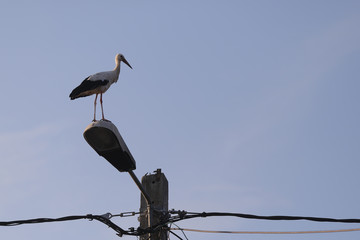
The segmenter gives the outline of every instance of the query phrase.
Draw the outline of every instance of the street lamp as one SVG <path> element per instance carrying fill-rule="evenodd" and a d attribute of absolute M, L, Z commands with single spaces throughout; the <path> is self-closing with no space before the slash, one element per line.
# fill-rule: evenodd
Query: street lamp
<path fill-rule="evenodd" d="M 99 155 L 103 157 L 109 162 L 118 170 L 122 172 L 128 171 L 136 169 L 136 163 L 134 159 L 115 125 L 108 121 L 95 121 L 88 125 L 85 130 L 83 134 L 85 139 L 88 143 Z"/>
<path fill-rule="evenodd" d="M 136 163 L 124 141 L 115 125 L 109 121 L 99 120 L 101 121 L 95 121 L 88 125 L 84 131 L 83 135 L 85 139 L 88 143 L 99 155 L 103 157 L 118 170 L 121 172 L 128 172 L 140 190 L 147 202 L 148 207 L 150 208 L 151 200 L 149 196 L 136 176 L 133 172 L 136 168 Z"/>

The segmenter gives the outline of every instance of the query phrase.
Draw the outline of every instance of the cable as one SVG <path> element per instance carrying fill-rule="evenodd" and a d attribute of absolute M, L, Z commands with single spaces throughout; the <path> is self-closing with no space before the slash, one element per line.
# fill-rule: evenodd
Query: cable
<path fill-rule="evenodd" d="M 152 234 L 162 229 L 167 230 L 172 234 L 179 238 L 175 233 L 171 232 L 171 230 L 181 230 L 185 238 L 188 239 L 184 232 L 185 231 L 207 232 L 212 233 L 220 233 L 265 234 L 293 234 L 316 233 L 348 232 L 353 231 L 360 231 L 360 228 L 335 230 L 313 231 L 280 232 L 261 232 L 239 231 L 216 231 L 192 229 L 183 229 L 176 225 L 175 222 L 183 220 L 201 217 L 226 216 L 236 217 L 261 220 L 304 220 L 322 222 L 356 223 L 360 223 L 360 219 L 339 219 L 315 217 L 293 216 L 262 216 L 238 213 L 214 212 L 202 212 L 203 213 L 171 210 L 165 214 L 163 220 L 153 226 L 143 229 L 139 227 L 135 230 L 133 227 L 126 231 L 109 220 L 113 217 L 121 217 L 134 216 L 138 212 L 128 212 L 112 215 L 110 212 L 102 215 L 94 215 L 90 214 L 86 215 L 77 215 L 58 218 L 38 218 L 25 220 L 5 221 L 0 221 L 0 226 L 16 226 L 24 224 L 29 224 L 51 222 L 57 222 L 78 220 L 81 219 L 96 220 L 105 224 L 110 228 L 117 232 L 118 236 L 128 235 L 139 236 L 146 234 Z M 178 228 L 171 228 L 172 223 Z M 167 227 L 169 223 L 170 227 Z"/>
<path fill-rule="evenodd" d="M 178 228 L 176 229 L 181 230 L 184 236 L 187 240 L 189 240 L 186 235 L 182 228 L 180 228 L 177 224 L 173 223 L 171 224 L 173 224 Z M 170 229 L 171 231 L 171 228 Z"/>
<path fill-rule="evenodd" d="M 169 232 L 168 230 L 167 235 L 167 240 L 170 240 L 170 231 Z M 170 225 L 168 226 L 169 231 L 171 228 L 172 224 L 172 223 L 170 223 Z"/>
<path fill-rule="evenodd" d="M 304 220 L 320 222 L 327 222 L 350 223 L 360 223 L 360 219 L 339 219 L 329 218 L 315 217 L 293 216 L 263 216 L 248 214 L 236 213 L 214 212 L 204 212 L 200 213 L 194 212 L 179 211 L 171 210 L 170 213 L 173 214 L 178 214 L 178 216 L 173 218 L 172 222 L 180 221 L 181 220 L 194 218 L 201 217 L 224 216 L 238 217 L 243 218 L 249 219 L 266 220 Z"/>
<path fill-rule="evenodd" d="M 231 231 L 203 230 L 196 229 L 180 228 L 170 228 L 170 230 L 193 231 L 192 232 L 212 233 L 217 233 L 236 234 L 305 234 L 324 233 L 332 233 L 343 232 L 360 231 L 360 228 L 350 229 L 329 230 L 309 231 Z"/>
<path fill-rule="evenodd" d="M 82 215 L 80 216 L 70 216 L 58 218 L 38 218 L 25 220 L 21 220 L 9 221 L 8 222 L 2 221 L 0 222 L 0 226 L 15 226 L 23 224 L 41 223 L 50 222 L 54 222 L 67 221 L 83 219 L 88 219 L 93 220 L 95 216 L 91 215 Z"/>
<path fill-rule="evenodd" d="M 183 240 L 180 236 L 173 232 L 174 231 L 169 230 L 169 234 L 170 233 L 177 237 L 178 239 Z"/>
<path fill-rule="evenodd" d="M 175 224 L 175 222 L 193 218 L 203 217 L 224 216 L 237 217 L 249 219 L 266 220 L 304 220 L 320 222 L 327 222 L 350 223 L 360 223 L 360 219 L 340 219 L 330 218 L 316 217 L 294 216 L 283 216 L 279 215 L 275 216 L 263 216 L 248 214 L 237 213 L 215 212 L 191 212 L 171 210 L 169 212 L 170 215 L 168 219 L 157 224 L 152 226 L 151 230 L 155 231 L 160 228 L 166 227 L 169 223 L 170 225 L 169 230 L 180 230 L 184 233 L 183 231 L 210 232 L 208 233 L 227 233 L 250 234 L 294 234 L 317 233 L 328 233 L 341 232 L 360 231 L 360 228 L 348 229 L 333 230 L 313 231 L 305 231 L 269 232 L 262 232 L 258 231 L 254 232 L 246 231 L 215 231 L 205 230 L 189 229 L 185 229 L 181 228 Z M 175 225 L 179 228 L 171 228 L 171 224 Z M 171 216 L 171 214 L 175 214 L 175 216 Z M 144 230 L 149 232 L 149 229 Z M 185 238 L 187 236 L 184 234 Z"/>
<path fill-rule="evenodd" d="M 58 218 L 39 218 L 24 220 L 7 221 L 2 221 L 0 222 L 0 226 L 16 226 L 24 224 L 44 223 L 47 222 L 55 222 L 70 221 L 82 219 L 96 220 L 101 222 L 105 224 L 117 232 L 117 235 L 121 236 L 125 234 L 132 235 L 132 234 L 127 231 L 124 230 L 112 222 L 110 219 L 112 215 L 108 213 L 109 214 L 99 215 L 94 215 L 90 214 L 86 215 L 81 215 L 69 216 Z"/>

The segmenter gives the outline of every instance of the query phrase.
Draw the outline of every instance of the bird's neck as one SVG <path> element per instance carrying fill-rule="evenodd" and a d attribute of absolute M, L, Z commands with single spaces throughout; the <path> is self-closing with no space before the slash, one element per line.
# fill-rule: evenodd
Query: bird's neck
<path fill-rule="evenodd" d="M 116 65 L 113 71 L 114 71 L 117 77 L 115 81 L 116 82 L 118 78 L 120 71 L 120 62 L 116 62 Z"/>

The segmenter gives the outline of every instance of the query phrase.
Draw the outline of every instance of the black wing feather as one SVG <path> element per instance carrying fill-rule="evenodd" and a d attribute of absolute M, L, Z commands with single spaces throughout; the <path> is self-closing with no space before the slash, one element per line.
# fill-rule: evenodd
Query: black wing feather
<path fill-rule="evenodd" d="M 69 96 L 71 100 L 81 97 L 84 97 L 88 95 L 81 95 L 82 93 L 93 90 L 101 86 L 103 86 L 109 83 L 109 80 L 95 80 L 97 81 L 87 80 L 91 77 L 89 76 L 77 87 L 71 92 Z"/>

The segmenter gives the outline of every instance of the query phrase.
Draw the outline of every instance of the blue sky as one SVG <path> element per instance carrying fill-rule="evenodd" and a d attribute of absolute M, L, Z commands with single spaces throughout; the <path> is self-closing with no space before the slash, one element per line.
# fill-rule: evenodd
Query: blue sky
<path fill-rule="evenodd" d="M 140 177 L 161 167 L 169 181 L 169 208 L 193 211 L 219 211 L 249 213 L 261 215 L 297 215 L 342 218 L 360 218 L 358 185 L 360 148 L 359 72 L 360 52 L 360 1 L 183 1 L 179 2 L 157 1 L 60 1 L 0 1 L 0 75 L 2 79 L 0 141 L 0 221 L 41 217 L 60 217 L 65 215 L 116 213 L 138 210 L 140 193 L 128 175 L 117 171 L 89 147 L 81 135 L 92 119 L 94 96 L 69 101 L 68 95 L 85 77 L 96 72 L 113 69 L 115 53 L 123 53 L 134 69 L 122 65 L 119 81 L 104 95 L 104 115 L 117 126 L 137 162 L 136 175 Z M 0 239 L 118 239 L 114 232 L 101 223 L 84 221 L 42 224 L 0 228 Z M 283 231 L 355 228 L 359 225 L 298 222 L 272 222 L 227 218 L 213 218 L 178 222 L 181 227 L 215 230 Z M 338 234 L 282 236 L 256 235 L 219 235 L 200 233 L 187 233 L 188 239 L 350 239 L 358 239 L 360 232 Z M 113 219 L 121 228 L 138 227 L 138 221 L 134 218 Z"/>

